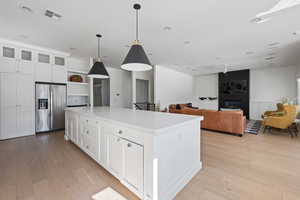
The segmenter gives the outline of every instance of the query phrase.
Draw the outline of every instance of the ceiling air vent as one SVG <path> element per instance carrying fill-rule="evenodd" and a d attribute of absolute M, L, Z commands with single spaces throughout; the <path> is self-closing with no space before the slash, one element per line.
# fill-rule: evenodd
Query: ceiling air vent
<path fill-rule="evenodd" d="M 50 18 L 58 20 L 59 19 L 62 17 L 61 15 L 49 10 L 46 10 L 45 12 L 45 16 Z"/>

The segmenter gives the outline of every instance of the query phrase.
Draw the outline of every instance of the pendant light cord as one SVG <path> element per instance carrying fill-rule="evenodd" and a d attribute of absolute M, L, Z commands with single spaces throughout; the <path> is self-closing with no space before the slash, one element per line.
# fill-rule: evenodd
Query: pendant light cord
<path fill-rule="evenodd" d="M 98 59 L 100 59 L 100 38 L 98 36 Z"/>
<path fill-rule="evenodd" d="M 136 10 L 136 41 L 138 41 L 138 35 L 139 37 L 138 32 L 138 10 Z"/>

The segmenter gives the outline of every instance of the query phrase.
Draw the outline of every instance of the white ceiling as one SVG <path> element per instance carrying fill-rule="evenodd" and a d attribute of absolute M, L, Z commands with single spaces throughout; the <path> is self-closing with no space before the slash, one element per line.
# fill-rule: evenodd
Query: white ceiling
<path fill-rule="evenodd" d="M 168 66 L 180 71 L 195 75 L 219 72 L 223 70 L 225 64 L 229 65 L 229 70 L 273 66 L 284 66 L 293 65 L 300 62 L 300 35 L 292 35 L 296 31 L 300 31 L 300 6 L 289 9 L 281 12 L 265 23 L 257 24 L 249 21 L 257 14 L 267 10 L 276 4 L 279 0 L 251 0 L 247 1 L 235 0 L 191 0 L 187 1 L 177 0 L 155 0 L 141 1 L 119 0 L 91 0 L 87 1 L 79 0 L 0 0 L 0 37 L 16 40 L 72 53 L 76 56 L 96 56 L 97 46 L 96 33 L 100 33 L 104 36 L 101 42 L 102 56 L 106 65 L 116 67 L 120 66 L 129 49 L 126 45 L 130 45 L 134 39 L 134 24 L 135 14 L 132 7 L 134 3 L 139 2 L 143 5 L 140 15 L 140 38 L 152 64 L 159 64 Z M 47 9 L 54 11 L 62 15 L 62 19 L 58 21 L 44 17 L 43 13 Z M 33 13 L 24 12 L 19 8 L 20 4 L 32 8 Z M 270 49 L 269 43 L 280 42 L 276 49 Z M 169 26 L 172 30 L 164 30 L 164 26 Z M 275 57 L 272 61 L 264 59 L 268 57 Z M 252 54 L 246 54 L 246 52 L 255 52 Z M 190 44 L 183 43 L 190 40 Z M 71 52 L 70 48 L 77 48 Z"/>

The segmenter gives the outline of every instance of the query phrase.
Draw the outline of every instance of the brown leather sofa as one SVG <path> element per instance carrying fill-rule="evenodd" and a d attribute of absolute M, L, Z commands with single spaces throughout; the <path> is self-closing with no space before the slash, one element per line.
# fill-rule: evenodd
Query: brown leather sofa
<path fill-rule="evenodd" d="M 229 133 L 234 134 L 241 136 L 245 133 L 244 132 L 246 125 L 246 117 L 244 116 L 242 111 L 218 111 L 214 110 L 196 109 L 188 107 L 187 106 L 186 104 L 173 104 L 169 106 L 169 112 L 171 113 L 175 113 L 191 115 L 199 115 L 204 117 L 204 119 L 201 123 L 201 128 L 212 130 Z"/>

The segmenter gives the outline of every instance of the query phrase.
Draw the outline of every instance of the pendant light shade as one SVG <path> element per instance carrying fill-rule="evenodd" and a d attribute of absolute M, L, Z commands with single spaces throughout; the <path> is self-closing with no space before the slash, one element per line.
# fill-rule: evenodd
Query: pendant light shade
<path fill-rule="evenodd" d="M 141 7 L 140 4 L 134 4 L 134 8 L 136 11 L 136 39 L 130 49 L 126 57 L 121 66 L 122 69 L 130 71 L 147 71 L 152 69 L 151 63 L 150 62 L 145 52 L 138 39 L 138 11 Z"/>
<path fill-rule="evenodd" d="M 109 78 L 109 75 L 103 63 L 103 62 L 100 61 L 100 39 L 102 36 L 98 34 L 96 35 L 98 39 L 98 59 L 93 65 L 88 74 L 88 77 L 92 78 L 96 78 L 105 79 Z"/>

